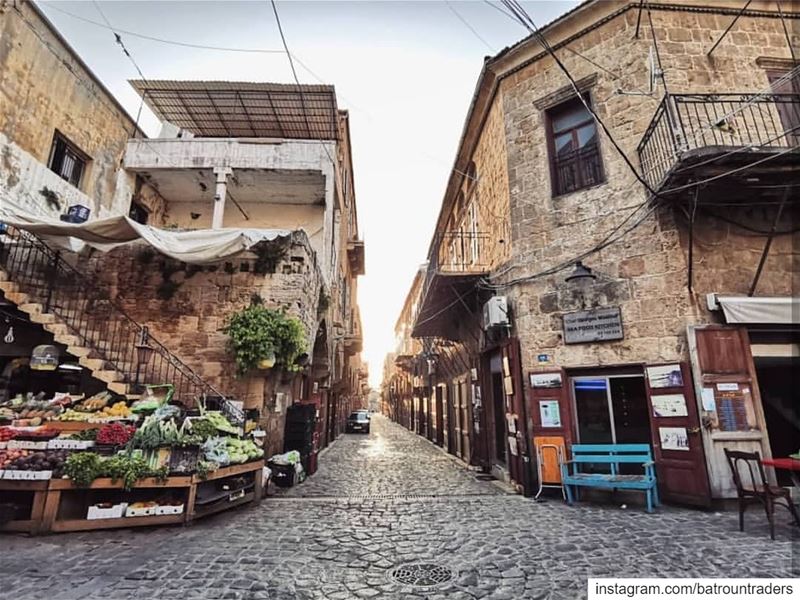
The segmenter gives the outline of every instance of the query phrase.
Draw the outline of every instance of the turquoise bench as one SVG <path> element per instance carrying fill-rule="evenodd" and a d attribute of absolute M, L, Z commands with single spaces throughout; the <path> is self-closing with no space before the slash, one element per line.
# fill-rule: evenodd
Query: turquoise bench
<path fill-rule="evenodd" d="M 562 482 L 566 491 L 568 504 L 573 504 L 573 496 L 579 500 L 579 487 L 588 487 L 608 489 L 625 489 L 640 490 L 646 492 L 647 512 L 653 512 L 653 507 L 660 505 L 655 471 L 651 448 L 646 444 L 604 444 L 600 445 L 581 444 L 572 446 L 572 459 L 561 464 Z M 636 464 L 643 468 L 643 474 L 620 474 L 620 464 Z M 581 467 L 588 464 L 599 465 L 608 465 L 610 472 L 603 473 L 583 472 Z"/>

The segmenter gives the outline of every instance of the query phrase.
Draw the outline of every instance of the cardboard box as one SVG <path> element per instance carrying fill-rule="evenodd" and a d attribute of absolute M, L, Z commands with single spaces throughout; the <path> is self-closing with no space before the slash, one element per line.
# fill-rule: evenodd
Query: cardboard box
<path fill-rule="evenodd" d="M 169 505 L 164 505 L 156 507 L 155 515 L 169 515 L 182 514 L 184 510 L 184 504 L 175 506 Z"/>
<path fill-rule="evenodd" d="M 80 450 L 84 450 L 94 446 L 95 442 L 91 440 L 77 440 L 62 438 L 54 438 L 48 442 L 48 449 L 59 449 Z"/>
<path fill-rule="evenodd" d="M 10 449 L 42 450 L 46 450 L 48 447 L 49 440 L 38 441 L 10 440 L 7 443 L 7 448 Z"/>
<path fill-rule="evenodd" d="M 118 518 L 122 518 L 127 507 L 127 503 L 120 503 L 108 508 L 102 508 L 97 505 L 92 505 L 88 507 L 87 520 Z"/>
<path fill-rule="evenodd" d="M 129 506 L 126 508 L 125 515 L 126 517 L 130 517 L 151 516 L 156 514 L 157 507 L 133 508 Z"/>

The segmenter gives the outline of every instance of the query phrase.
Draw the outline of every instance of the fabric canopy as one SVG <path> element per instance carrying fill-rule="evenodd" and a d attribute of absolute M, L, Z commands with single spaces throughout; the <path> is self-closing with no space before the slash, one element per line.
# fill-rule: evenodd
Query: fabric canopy
<path fill-rule="evenodd" d="M 80 224 L 72 224 L 17 212 L 9 216 L 3 216 L 1 221 L 19 229 L 29 231 L 46 240 L 77 252 L 87 245 L 105 252 L 125 244 L 144 242 L 160 253 L 179 261 L 191 264 L 208 264 L 228 259 L 248 250 L 259 243 L 289 236 L 293 233 L 287 230 L 230 228 L 181 231 L 164 230 L 140 224 L 125 216 L 118 216 L 100 219 Z"/>
<path fill-rule="evenodd" d="M 717 296 L 716 300 L 722 308 L 727 323 L 789 324 L 797 323 L 800 316 L 800 298 L 784 297 L 763 297 Z"/>

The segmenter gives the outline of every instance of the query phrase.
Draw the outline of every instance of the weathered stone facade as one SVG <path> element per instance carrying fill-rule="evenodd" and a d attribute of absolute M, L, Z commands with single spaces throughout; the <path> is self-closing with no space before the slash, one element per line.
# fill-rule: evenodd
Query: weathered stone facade
<path fill-rule="evenodd" d="M 36 7 L 31 2 L 11 2 L 4 0 L 0 4 L 0 71 L 2 78 L 0 89 L 0 174 L 0 197 L 34 214 L 46 214 L 56 218 L 72 204 L 83 204 L 92 209 L 92 218 L 127 212 L 134 179 L 122 169 L 122 161 L 127 140 L 135 131 L 135 123 Z M 60 133 L 81 150 L 89 159 L 77 189 L 47 169 L 56 131 Z M 45 187 L 56 194 L 47 202 L 40 193 Z"/>
<path fill-rule="evenodd" d="M 414 332 L 433 341 L 433 352 L 465 350 L 460 365 L 478 370 L 484 399 L 474 402 L 475 431 L 483 468 L 512 464 L 511 476 L 522 485 L 517 456 L 505 438 L 516 435 L 518 452 L 535 463 L 533 452 L 523 446 L 538 436 L 560 435 L 567 445 L 580 439 L 574 383 L 582 376 L 610 377 L 614 373 L 637 377 L 641 398 L 647 398 L 645 365 L 669 363 L 686 366 L 684 397 L 693 405 L 684 424 L 695 475 L 670 470 L 688 455 L 662 455 L 659 446 L 660 425 L 645 402 L 638 442 L 649 438 L 666 491 L 675 492 L 682 481 L 695 480 L 694 500 L 731 495 L 722 447 L 770 454 L 770 439 L 781 441 L 785 425 L 770 425 L 763 410 L 746 326 L 732 325 L 706 296 L 764 296 L 787 305 L 800 280 L 795 266 L 798 210 L 780 174 L 795 182 L 798 170 L 791 164 L 798 86 L 796 52 L 800 14 L 766 1 L 748 3 L 693 0 L 639 2 L 620 0 L 587 2 L 541 29 L 572 80 L 532 35 L 484 62 L 443 202 L 428 260 L 434 269 L 422 294 Z M 481 204 L 479 230 L 491 232 L 494 250 L 487 264 L 467 264 L 453 277 L 445 232 L 462 218 L 462 192 Z M 715 410 L 700 404 L 699 388 L 735 371 L 758 416 L 757 428 L 718 431 Z M 565 343 L 564 316 L 578 311 L 619 307 L 623 331 L 609 340 Z M 506 297 L 510 323 L 490 329 L 481 320 L 481 307 L 491 295 Z M 788 356 L 797 329 L 781 320 L 780 335 L 758 333 L 773 355 Z M 555 431 L 542 429 L 537 399 L 557 396 L 564 423 Z M 697 327 L 728 336 L 729 348 L 704 346 L 705 366 L 701 366 Z M 533 389 L 528 373 L 559 372 L 558 392 Z M 452 366 L 434 377 L 451 398 L 460 385 Z M 572 143 L 561 137 L 556 154 L 555 119 L 569 113 Z M 581 259 L 595 278 L 568 282 L 566 278 Z M 709 367 L 709 354 L 743 357 L 736 368 L 724 363 Z M 589 103 L 620 149 L 578 100 L 579 95 Z M 560 168 L 580 184 L 556 187 Z M 505 418 L 522 420 L 522 436 L 505 425 Z M 675 98 L 694 103 L 681 113 Z M 596 157 L 584 163 L 583 143 Z M 765 255 L 769 230 L 778 232 Z M 763 156 L 763 171 L 748 164 Z"/>
<path fill-rule="evenodd" d="M 102 283 L 119 306 L 134 320 L 148 327 L 151 335 L 177 356 L 203 379 L 220 391 L 242 401 L 246 408 L 259 408 L 262 415 L 261 425 L 265 429 L 270 450 L 274 453 L 282 451 L 283 427 L 286 405 L 301 398 L 293 377 L 267 372 L 256 372 L 243 377 L 237 375 L 234 357 L 228 349 L 228 337 L 222 330 L 229 316 L 250 304 L 254 295 L 259 296 L 266 307 L 283 310 L 302 321 L 306 334 L 306 351 L 310 356 L 320 319 L 317 303 L 309 299 L 318 298 L 323 281 L 304 233 L 298 231 L 287 245 L 286 255 L 278 264 L 274 273 L 261 275 L 254 272 L 253 258 L 244 257 L 233 261 L 201 267 L 181 264 L 156 254 L 146 247 L 117 249 L 107 254 L 96 254 L 83 264 Z M 178 286 L 167 299 L 162 289 L 166 277 Z M 283 406 L 276 405 L 277 393 L 283 394 Z"/>

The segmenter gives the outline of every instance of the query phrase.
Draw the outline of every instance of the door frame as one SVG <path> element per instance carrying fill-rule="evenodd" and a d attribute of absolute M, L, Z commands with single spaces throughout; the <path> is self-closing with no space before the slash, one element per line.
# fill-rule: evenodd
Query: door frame
<path fill-rule="evenodd" d="M 647 396 L 645 376 L 643 370 L 641 374 L 627 374 L 595 375 L 582 375 L 569 377 L 569 388 L 572 406 L 572 413 L 575 417 L 574 425 L 575 443 L 582 443 L 580 439 L 579 418 L 574 383 L 579 380 L 589 380 L 604 379 L 608 380 L 606 390 L 606 396 L 608 407 L 612 438 L 611 444 L 617 444 L 616 427 L 614 417 L 613 402 L 611 392 L 610 379 L 619 378 L 632 378 L 637 377 L 643 380 L 643 388 L 645 391 L 645 402 L 649 404 L 649 400 Z M 650 437 L 650 444 L 653 445 L 652 434 L 651 430 Z"/>

